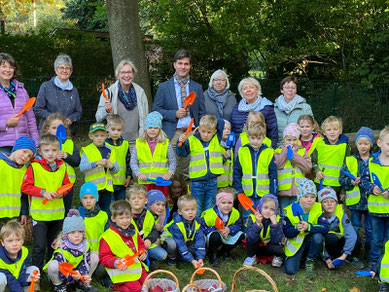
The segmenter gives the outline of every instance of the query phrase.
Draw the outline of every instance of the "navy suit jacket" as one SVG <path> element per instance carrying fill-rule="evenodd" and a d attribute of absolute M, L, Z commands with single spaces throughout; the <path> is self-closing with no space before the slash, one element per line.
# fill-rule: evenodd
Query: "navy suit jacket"
<path fill-rule="evenodd" d="M 174 77 L 173 77 L 167 81 L 160 84 L 157 91 L 154 101 L 153 107 L 153 111 L 158 111 L 163 116 L 162 127 L 163 131 L 166 133 L 168 138 L 171 139 L 174 135 L 177 127 L 178 119 L 176 116 L 176 111 L 179 109 L 176 97 L 174 82 Z M 190 78 L 189 87 L 189 92 L 196 92 L 196 98 L 193 105 L 189 106 L 191 118 L 194 118 L 194 125 L 198 126 L 201 118 L 205 113 L 204 98 L 202 86 L 191 79 Z"/>

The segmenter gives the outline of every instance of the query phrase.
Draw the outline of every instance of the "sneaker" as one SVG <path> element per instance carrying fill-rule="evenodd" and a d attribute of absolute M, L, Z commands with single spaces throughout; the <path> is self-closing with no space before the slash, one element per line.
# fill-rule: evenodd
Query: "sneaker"
<path fill-rule="evenodd" d="M 54 291 L 57 292 L 67 292 L 66 284 L 62 283 L 58 285 L 54 285 Z"/>
<path fill-rule="evenodd" d="M 378 288 L 379 288 L 378 292 L 389 292 L 389 284 L 385 282 L 379 282 Z"/>
<path fill-rule="evenodd" d="M 305 270 L 306 274 L 310 277 L 312 277 L 316 276 L 315 268 L 314 265 L 314 261 L 312 259 L 308 259 L 307 257 L 305 264 Z"/>
<path fill-rule="evenodd" d="M 219 262 L 216 254 L 211 254 L 209 257 L 210 264 L 214 267 L 218 267 L 219 266 Z"/>
<path fill-rule="evenodd" d="M 364 267 L 364 266 L 363 262 L 358 259 L 358 258 L 354 256 L 355 257 L 347 258 L 346 257 L 346 262 L 350 263 L 352 266 L 358 269 L 363 269 Z"/>
<path fill-rule="evenodd" d="M 246 257 L 246 259 L 244 261 L 243 266 L 254 266 L 256 262 L 256 258 L 255 256 L 253 257 Z"/>
<path fill-rule="evenodd" d="M 282 257 L 280 257 L 274 256 L 272 262 L 272 266 L 275 267 L 279 267 L 277 268 L 281 267 L 281 266 L 283 262 L 283 261 Z"/>
<path fill-rule="evenodd" d="M 168 258 L 167 263 L 168 266 L 172 268 L 175 268 L 176 266 L 176 259 L 172 259 Z"/>

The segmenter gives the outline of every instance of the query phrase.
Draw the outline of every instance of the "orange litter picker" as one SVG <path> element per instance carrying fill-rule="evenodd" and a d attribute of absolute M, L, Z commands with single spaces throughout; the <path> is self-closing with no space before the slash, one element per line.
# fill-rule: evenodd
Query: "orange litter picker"
<path fill-rule="evenodd" d="M 64 185 L 58 188 L 56 192 L 57 195 L 60 195 L 71 189 L 73 187 L 74 183 L 70 183 L 65 185 Z M 43 200 L 42 203 L 42 204 L 46 205 L 49 200 L 47 198 Z"/>
<path fill-rule="evenodd" d="M 120 259 L 118 264 L 118 268 L 123 268 L 121 267 L 126 266 L 128 267 L 135 263 L 134 259 L 146 251 L 144 250 L 146 249 L 142 249 L 140 250 L 131 256 L 127 254 L 126 256 Z"/>
<path fill-rule="evenodd" d="M 38 276 L 38 270 L 34 270 L 32 274 L 33 275 L 32 279 L 28 292 L 34 292 L 35 280 L 36 282 L 35 277 L 37 274 Z"/>
<path fill-rule="evenodd" d="M 79 272 L 74 271 L 74 267 L 71 263 L 67 262 L 64 262 L 59 264 L 59 271 L 66 277 L 68 277 L 70 275 L 74 275 L 76 276 L 80 274 Z M 81 275 L 80 276 L 80 280 L 83 281 L 85 280 L 85 276 Z"/>
<path fill-rule="evenodd" d="M 103 83 L 102 86 L 102 93 L 107 102 L 109 102 L 109 100 L 107 96 L 105 91 L 105 87 Z M 112 111 L 112 107 L 111 106 L 108 110 L 108 112 L 111 112 Z"/>
<path fill-rule="evenodd" d="M 16 115 L 16 118 L 18 118 L 26 111 L 30 110 L 34 104 L 36 100 L 36 97 L 32 97 L 23 105 L 23 109 Z"/>

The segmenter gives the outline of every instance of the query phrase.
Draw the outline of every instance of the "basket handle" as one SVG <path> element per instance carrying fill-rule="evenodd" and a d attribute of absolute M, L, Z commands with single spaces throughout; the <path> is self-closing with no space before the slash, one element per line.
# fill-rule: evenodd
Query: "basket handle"
<path fill-rule="evenodd" d="M 242 267 L 236 271 L 233 277 L 232 284 L 231 292 L 237 291 L 236 279 L 239 273 L 246 270 L 250 270 L 255 271 L 259 273 L 266 278 L 271 285 L 272 285 L 274 292 L 278 292 L 278 288 L 276 284 L 270 275 L 269 275 L 264 271 L 258 268 L 254 267 Z M 264 291 L 262 290 L 251 290 L 254 291 Z"/>
<path fill-rule="evenodd" d="M 176 276 L 171 272 L 167 270 L 159 269 L 160 270 L 156 270 L 150 273 L 149 273 L 144 282 L 142 287 L 145 288 L 147 287 L 147 282 L 151 277 L 152 276 L 156 274 L 163 273 L 167 274 L 171 276 L 175 282 L 177 290 L 178 288 L 179 290 L 179 282 Z"/>
<path fill-rule="evenodd" d="M 198 289 L 199 292 L 201 292 L 201 288 L 197 285 L 193 283 L 189 283 L 189 284 L 185 286 L 182 290 L 182 292 L 186 292 L 186 291 L 189 287 L 193 287 L 197 289 Z"/>
<path fill-rule="evenodd" d="M 221 280 L 220 276 L 214 269 L 206 267 L 202 267 L 200 268 L 195 270 L 192 275 L 190 280 L 190 284 L 193 284 L 194 278 L 198 271 L 200 270 L 205 271 L 205 270 L 208 271 L 212 272 L 216 277 L 219 283 L 219 287 L 222 288 L 223 288 L 222 280 Z"/>

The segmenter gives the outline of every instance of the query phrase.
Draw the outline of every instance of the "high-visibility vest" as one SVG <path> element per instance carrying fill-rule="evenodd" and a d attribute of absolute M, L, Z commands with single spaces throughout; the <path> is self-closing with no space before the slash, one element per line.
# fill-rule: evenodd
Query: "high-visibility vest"
<path fill-rule="evenodd" d="M 116 157 L 119 169 L 118 173 L 114 174 L 112 174 L 113 185 L 118 185 L 123 186 L 126 179 L 127 170 L 126 159 L 129 147 L 129 143 L 127 140 L 123 140 L 122 145 L 118 146 L 113 145 L 106 142 L 106 144 L 110 146 L 111 148 L 116 150 Z"/>
<path fill-rule="evenodd" d="M 307 149 L 308 147 L 307 154 L 308 156 L 312 156 L 311 155 L 316 148 L 316 147 L 319 142 L 323 142 L 324 141 L 323 138 L 317 135 L 311 144 L 310 144 L 305 148 Z"/>
<path fill-rule="evenodd" d="M 254 192 L 253 187 L 253 178 L 256 178 L 256 194 L 261 197 L 269 192 L 269 184 L 270 182 L 268 174 L 269 170 L 268 171 L 269 165 L 273 157 L 273 150 L 270 148 L 266 148 L 262 150 L 259 156 L 257 164 L 257 172 L 256 177 L 253 177 L 254 173 L 252 165 L 252 159 L 249 147 L 240 147 L 238 157 L 241 164 L 242 170 L 242 186 L 244 193 L 248 196 L 252 196 Z"/>
<path fill-rule="evenodd" d="M 108 216 L 106 212 L 100 210 L 98 214 L 96 216 L 92 217 L 86 217 L 84 218 L 85 226 L 86 230 L 85 235 L 88 242 L 92 251 L 99 251 L 99 242 L 98 242 L 100 237 L 104 232 L 104 228 L 108 220 Z"/>
<path fill-rule="evenodd" d="M 70 139 L 66 139 L 62 146 L 62 150 L 68 154 L 71 155 L 73 155 L 74 147 L 74 142 Z M 65 163 L 67 167 L 67 172 L 69 180 L 71 183 L 75 183 L 76 179 L 76 176 L 74 168 L 65 162 Z"/>
<path fill-rule="evenodd" d="M 213 208 L 210 208 L 202 213 L 201 217 L 203 217 L 205 222 L 208 227 L 215 226 L 216 219 L 219 217 Z M 232 208 L 231 214 L 225 227 L 235 224 L 235 223 L 240 217 L 239 211 L 234 208 Z"/>
<path fill-rule="evenodd" d="M 250 143 L 249 140 L 247 133 L 248 132 L 243 132 L 240 134 L 241 142 L 241 146 L 244 146 Z M 267 137 L 266 136 L 262 142 L 264 144 L 270 148 L 271 148 L 271 140 Z"/>
<path fill-rule="evenodd" d="M 85 182 L 91 181 L 93 183 L 97 186 L 98 190 L 106 190 L 113 193 L 113 186 L 112 175 L 110 171 L 105 169 L 103 166 L 99 165 L 92 169 L 85 172 Z M 102 158 L 101 154 L 97 147 L 93 143 L 81 148 L 81 156 L 84 152 L 87 157 L 89 162 L 95 162 L 101 160 Z M 111 152 L 109 159 L 112 163 L 116 163 L 116 150 L 112 147 Z"/>
<path fill-rule="evenodd" d="M 320 169 L 324 174 L 323 185 L 328 186 L 340 186 L 339 179 L 340 174 L 340 170 L 344 162 L 347 148 L 348 147 L 347 143 L 342 143 L 335 145 L 330 145 L 326 144 L 323 139 L 323 141 L 318 142 L 316 147 L 318 156 L 318 165 Z M 315 178 L 316 184 L 321 182 Z"/>
<path fill-rule="evenodd" d="M 65 212 L 63 200 L 62 198 L 54 198 L 53 200 L 49 200 L 45 205 L 41 203 L 45 198 L 43 197 L 31 196 L 30 205 L 30 214 L 34 220 L 39 221 L 47 221 L 60 220 L 64 218 Z M 48 171 L 41 166 L 38 162 L 32 162 L 31 165 L 33 170 L 34 178 L 34 184 L 35 186 L 45 190 L 47 192 L 55 192 L 58 188 L 62 186 L 66 171 L 66 166 L 63 162 L 56 171 L 52 172 Z"/>
<path fill-rule="evenodd" d="M 18 279 L 24 262 L 26 259 L 28 255 L 28 250 L 26 247 L 22 246 L 22 254 L 20 259 L 16 262 L 9 264 L 5 263 L 0 257 L 0 269 L 7 270 L 16 278 L 14 279 Z"/>
<path fill-rule="evenodd" d="M 20 168 L 16 168 L 9 165 L 3 160 L 0 160 L 0 176 L 3 182 L 0 185 L 0 218 L 11 218 L 20 216 L 21 204 L 21 187 L 27 168 L 25 165 Z"/>
<path fill-rule="evenodd" d="M 293 167 L 293 166 L 289 160 L 287 159 L 284 165 L 284 169 L 278 169 L 278 189 L 279 191 L 283 191 L 290 190 L 292 186 L 292 182 L 294 177 L 294 182 L 297 187 L 297 183 L 296 181 L 298 178 L 302 178 L 305 176 L 304 175 L 301 170 L 297 166 Z M 297 150 L 297 154 L 303 157 L 305 153 L 305 148 L 301 148 Z M 274 151 L 277 153 L 281 153 L 282 150 L 283 149 L 279 148 Z"/>
<path fill-rule="evenodd" d="M 220 145 L 218 139 L 216 135 L 211 139 L 207 148 L 204 148 L 202 144 L 199 139 L 192 135 L 188 138 L 190 147 L 190 158 L 189 173 L 190 179 L 198 178 L 206 175 L 208 169 L 206 160 L 205 151 L 208 150 L 209 152 L 209 166 L 211 173 L 216 174 L 221 174 L 224 172 L 222 155 L 220 149 Z"/>
<path fill-rule="evenodd" d="M 144 174 L 149 178 L 156 179 L 157 177 L 161 177 L 168 172 L 168 155 L 167 157 L 169 141 L 168 139 L 163 143 L 157 143 L 153 155 L 146 141 L 142 141 L 138 138 L 136 141 L 136 148 L 139 164 L 139 168 L 140 172 Z M 151 184 L 154 182 L 146 181 L 142 181 L 138 179 L 138 184 Z"/>
<path fill-rule="evenodd" d="M 287 238 L 287 241 L 285 249 L 285 254 L 288 258 L 289 257 L 293 256 L 301 247 L 304 241 L 305 235 L 305 231 L 301 231 L 296 237 L 292 238 Z M 321 204 L 316 202 L 315 202 L 309 212 L 308 222 L 312 224 L 317 224 L 318 219 L 322 213 Z M 298 216 L 293 216 L 292 207 L 292 205 L 288 205 L 284 210 L 284 212 L 289 219 L 292 225 L 296 225 L 300 220 L 299 220 Z"/>
<path fill-rule="evenodd" d="M 90 251 L 90 247 L 87 242 L 86 252 L 76 257 L 70 252 L 62 248 L 61 247 L 56 249 L 53 253 L 52 257 L 51 258 L 46 264 L 43 268 L 43 271 L 47 272 L 49 263 L 53 260 L 56 253 L 58 253 L 62 254 L 63 257 L 66 262 L 68 262 L 73 265 L 75 270 L 76 270 L 80 263 L 83 261 L 87 264 L 86 253 Z"/>
<path fill-rule="evenodd" d="M 383 282 L 389 283 L 389 239 L 385 244 L 385 248 L 384 255 L 381 261 L 380 266 L 380 274 L 379 272 L 380 280 Z"/>
<path fill-rule="evenodd" d="M 136 257 L 133 264 L 123 271 L 116 269 L 105 268 L 112 281 L 114 284 L 119 283 L 134 281 L 138 280 L 141 276 L 143 267 L 148 271 L 147 267 L 144 263 L 139 261 L 137 257 Z M 106 241 L 110 248 L 112 253 L 118 258 L 122 258 L 128 255 L 132 256 L 134 253 L 124 242 L 120 236 L 120 235 L 111 229 L 106 230 L 101 237 Z M 132 238 L 137 252 L 139 248 L 137 240 L 138 233 L 136 231 Z"/>
<path fill-rule="evenodd" d="M 155 224 L 155 219 L 151 212 L 148 210 L 146 210 L 146 213 L 142 228 L 143 229 L 139 230 L 134 220 L 132 220 L 132 224 L 135 226 L 136 232 L 138 232 L 142 238 L 143 239 L 148 236 L 151 232 Z M 152 245 L 151 243 L 150 249 L 156 246 L 157 245 L 153 243 Z"/>
<path fill-rule="evenodd" d="M 220 187 L 225 187 L 232 186 L 233 182 L 233 151 L 231 148 L 231 155 L 230 159 L 226 159 L 225 163 L 223 165 L 224 173 L 217 177 L 217 185 L 220 189 Z M 220 146 L 222 156 L 223 155 L 226 153 L 226 149 L 224 147 Z"/>
<path fill-rule="evenodd" d="M 194 218 L 195 222 L 195 225 L 194 230 L 191 234 L 187 234 L 187 232 L 185 228 L 184 222 L 180 221 L 180 222 L 175 223 L 174 220 L 170 221 L 166 226 L 165 224 L 164 230 L 165 230 L 168 237 L 172 237 L 172 235 L 169 231 L 168 228 L 173 224 L 176 224 L 182 234 L 184 238 L 185 242 L 192 241 L 194 240 L 195 236 L 196 233 L 199 228 L 201 228 L 201 226 Z"/>
<path fill-rule="evenodd" d="M 342 222 L 343 214 L 344 216 L 343 205 L 341 204 L 337 204 L 335 212 L 335 216 L 339 219 L 339 232 L 331 231 L 328 232 L 337 235 L 338 238 L 340 238 L 344 236 L 344 228 Z"/>
<path fill-rule="evenodd" d="M 260 234 L 260 238 L 261 242 L 265 244 L 265 245 L 269 243 L 270 241 L 270 225 L 269 225 L 266 231 L 266 233 L 264 232 L 264 228 L 261 229 Z M 249 217 L 255 225 L 256 223 L 256 219 L 254 214 L 250 214 Z M 278 223 L 281 218 L 278 214 L 276 217 L 276 219 Z M 248 220 L 247 220 L 245 225 L 248 226 Z"/>
<path fill-rule="evenodd" d="M 370 194 L 368 197 L 368 208 L 369 212 L 382 214 L 389 213 L 389 199 L 386 199 L 382 194 L 376 195 Z M 389 186 L 389 166 L 382 166 L 376 163 L 372 162 L 373 157 L 369 159 L 369 166 L 370 176 L 371 182 L 374 182 L 370 174 L 375 173 L 380 181 L 385 191 Z"/>
<path fill-rule="evenodd" d="M 353 190 L 346 191 L 346 204 L 347 206 L 354 205 L 359 203 L 361 198 L 359 186 L 354 186 Z M 356 177 L 358 177 L 358 162 L 356 158 L 352 156 L 348 156 L 347 158 L 346 156 L 346 165 L 348 169 L 348 171 Z"/>

